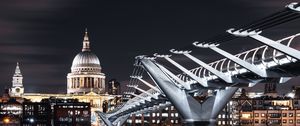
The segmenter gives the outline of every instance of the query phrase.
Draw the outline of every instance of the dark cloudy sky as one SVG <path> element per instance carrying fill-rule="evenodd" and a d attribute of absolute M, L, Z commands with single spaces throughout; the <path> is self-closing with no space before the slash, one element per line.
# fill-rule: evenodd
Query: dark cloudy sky
<path fill-rule="evenodd" d="M 11 78 L 14 72 L 16 62 L 20 62 L 24 80 L 25 92 L 66 92 L 66 76 L 70 69 L 73 58 L 81 50 L 84 28 L 88 27 L 89 34 L 93 52 L 99 57 L 103 71 L 107 75 L 107 79 L 115 78 L 122 82 L 127 81 L 132 70 L 132 64 L 136 55 L 147 54 L 169 50 L 170 48 L 188 45 L 196 40 L 202 40 L 223 32 L 229 28 L 245 24 L 283 9 L 292 0 L 205 0 L 177 2 L 173 1 L 128 1 L 122 0 L 118 1 L 90 0 L 1 0 L 0 6 L 0 90 L 11 86 Z M 299 21 L 278 29 L 270 30 L 270 37 L 277 39 L 298 32 L 299 30 Z M 229 44 L 224 47 L 228 49 L 235 48 L 234 51 L 239 52 L 249 48 L 252 43 L 241 43 Z M 203 58 L 214 60 L 213 57 L 207 56 L 208 53 L 204 51 L 197 55 L 205 57 Z"/>

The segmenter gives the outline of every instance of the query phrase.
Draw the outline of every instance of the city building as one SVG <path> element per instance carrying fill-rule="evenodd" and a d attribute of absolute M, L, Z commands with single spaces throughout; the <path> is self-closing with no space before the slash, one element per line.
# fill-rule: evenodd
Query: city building
<path fill-rule="evenodd" d="M 48 99 L 44 99 L 39 102 L 24 101 L 23 104 L 22 122 L 22 126 L 84 126 L 91 125 L 91 108 L 89 103 L 81 102 L 78 101 L 78 99 L 60 99 L 52 97 Z"/>
<path fill-rule="evenodd" d="M 108 86 L 107 90 L 108 88 L 108 93 L 111 94 L 116 95 L 120 95 L 121 94 L 120 89 L 120 84 L 116 79 L 112 79 L 108 81 Z"/>
<path fill-rule="evenodd" d="M 233 115 L 234 116 L 233 112 L 235 108 L 234 109 L 235 105 L 235 102 L 229 101 L 228 105 L 227 103 L 226 105 L 223 109 L 219 114 L 217 118 L 217 125 L 222 126 L 226 126 L 233 125 L 233 117 L 234 119 Z"/>
<path fill-rule="evenodd" d="M 17 99 L 11 98 L 6 102 L 1 102 L 0 105 L 0 125 L 3 126 L 15 126 L 20 125 L 21 121 L 22 113 L 22 104 L 16 101 L 16 100 Z"/>
<path fill-rule="evenodd" d="M 291 92 L 295 95 L 290 95 L 293 97 L 283 96 L 278 96 L 276 92 L 276 85 L 266 84 L 265 87 L 265 93 L 259 96 L 255 97 L 250 97 L 252 93 L 247 93 L 243 90 L 241 95 L 232 99 L 223 110 L 219 115 L 217 121 L 218 125 L 226 126 L 229 125 L 233 125 L 240 126 L 238 125 L 253 126 L 279 125 L 284 126 L 291 126 L 300 125 L 300 103 L 299 105 L 300 99 L 300 87 Z"/>
<path fill-rule="evenodd" d="M 127 120 L 125 124 L 125 126 L 150 126 L 148 125 L 155 126 L 182 126 L 183 124 L 181 120 L 181 118 L 177 111 L 175 110 L 174 106 L 170 106 L 160 110 L 148 113 L 140 114 L 134 114 L 130 116 Z"/>
<path fill-rule="evenodd" d="M 80 102 L 79 103 L 77 99 L 64 99 L 66 100 L 61 100 L 56 102 L 54 106 L 54 115 L 53 113 L 54 121 L 54 125 L 57 126 L 90 126 L 91 124 L 91 111 L 90 104 L 88 103 Z"/>
<path fill-rule="evenodd" d="M 22 126 L 51 126 L 52 112 L 51 107 L 49 102 L 38 102 L 24 101 L 22 105 L 23 106 L 22 121 Z"/>
<path fill-rule="evenodd" d="M 4 93 L 3 93 L 1 98 L 0 96 L 0 103 L 4 103 L 8 101 L 10 98 L 9 93 L 9 89 L 6 88 L 4 91 Z"/>
<path fill-rule="evenodd" d="M 289 97 L 276 97 L 276 98 L 268 96 L 260 96 L 262 97 L 252 98 L 246 98 L 248 97 L 234 99 L 231 101 L 237 103 L 233 106 L 234 110 L 230 113 L 232 115 L 232 119 L 228 118 L 228 120 L 232 120 L 234 125 L 249 125 L 253 126 L 268 125 L 299 125 L 300 123 L 298 116 L 300 117 L 300 111 L 299 109 L 293 106 L 297 106 L 299 99 L 293 99 Z"/>

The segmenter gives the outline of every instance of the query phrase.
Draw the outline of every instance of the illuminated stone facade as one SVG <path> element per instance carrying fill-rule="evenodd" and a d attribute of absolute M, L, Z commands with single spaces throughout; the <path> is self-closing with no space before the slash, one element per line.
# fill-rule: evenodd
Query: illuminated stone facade
<path fill-rule="evenodd" d="M 78 53 L 75 57 L 72 64 L 71 71 L 72 72 L 67 75 L 67 93 L 70 94 L 82 94 L 93 91 L 99 94 L 105 92 L 105 74 L 101 72 L 101 68 L 99 59 L 98 58 L 95 54 L 91 52 L 90 45 L 90 43 L 87 30 L 86 29 L 84 37 L 82 52 Z"/>

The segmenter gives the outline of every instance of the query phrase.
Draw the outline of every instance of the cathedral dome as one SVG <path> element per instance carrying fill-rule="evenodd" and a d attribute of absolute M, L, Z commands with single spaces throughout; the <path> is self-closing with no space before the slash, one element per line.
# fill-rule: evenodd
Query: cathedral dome
<path fill-rule="evenodd" d="M 72 64 L 72 68 L 79 67 L 100 67 L 100 62 L 97 56 L 93 53 L 89 51 L 83 51 L 85 52 L 81 52 L 76 55 L 74 59 Z"/>
<path fill-rule="evenodd" d="M 90 47 L 90 43 L 88 38 L 88 34 L 86 30 L 83 42 L 83 45 L 82 52 L 78 53 L 73 60 L 71 70 L 73 72 L 77 72 L 75 73 L 82 72 L 101 72 L 101 68 L 99 59 L 95 54 L 91 52 Z"/>

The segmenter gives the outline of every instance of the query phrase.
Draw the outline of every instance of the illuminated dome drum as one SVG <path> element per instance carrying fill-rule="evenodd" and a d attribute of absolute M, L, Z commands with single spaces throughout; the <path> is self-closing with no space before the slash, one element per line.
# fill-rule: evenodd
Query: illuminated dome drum
<path fill-rule="evenodd" d="M 98 58 L 95 54 L 91 52 L 89 39 L 87 30 L 86 29 L 83 44 L 82 52 L 78 53 L 75 57 L 72 64 L 71 71 L 72 72 L 67 75 L 67 92 L 73 94 L 79 94 L 91 92 L 98 93 L 104 93 L 105 89 L 105 74 L 101 72 L 101 67 L 100 62 Z"/>

